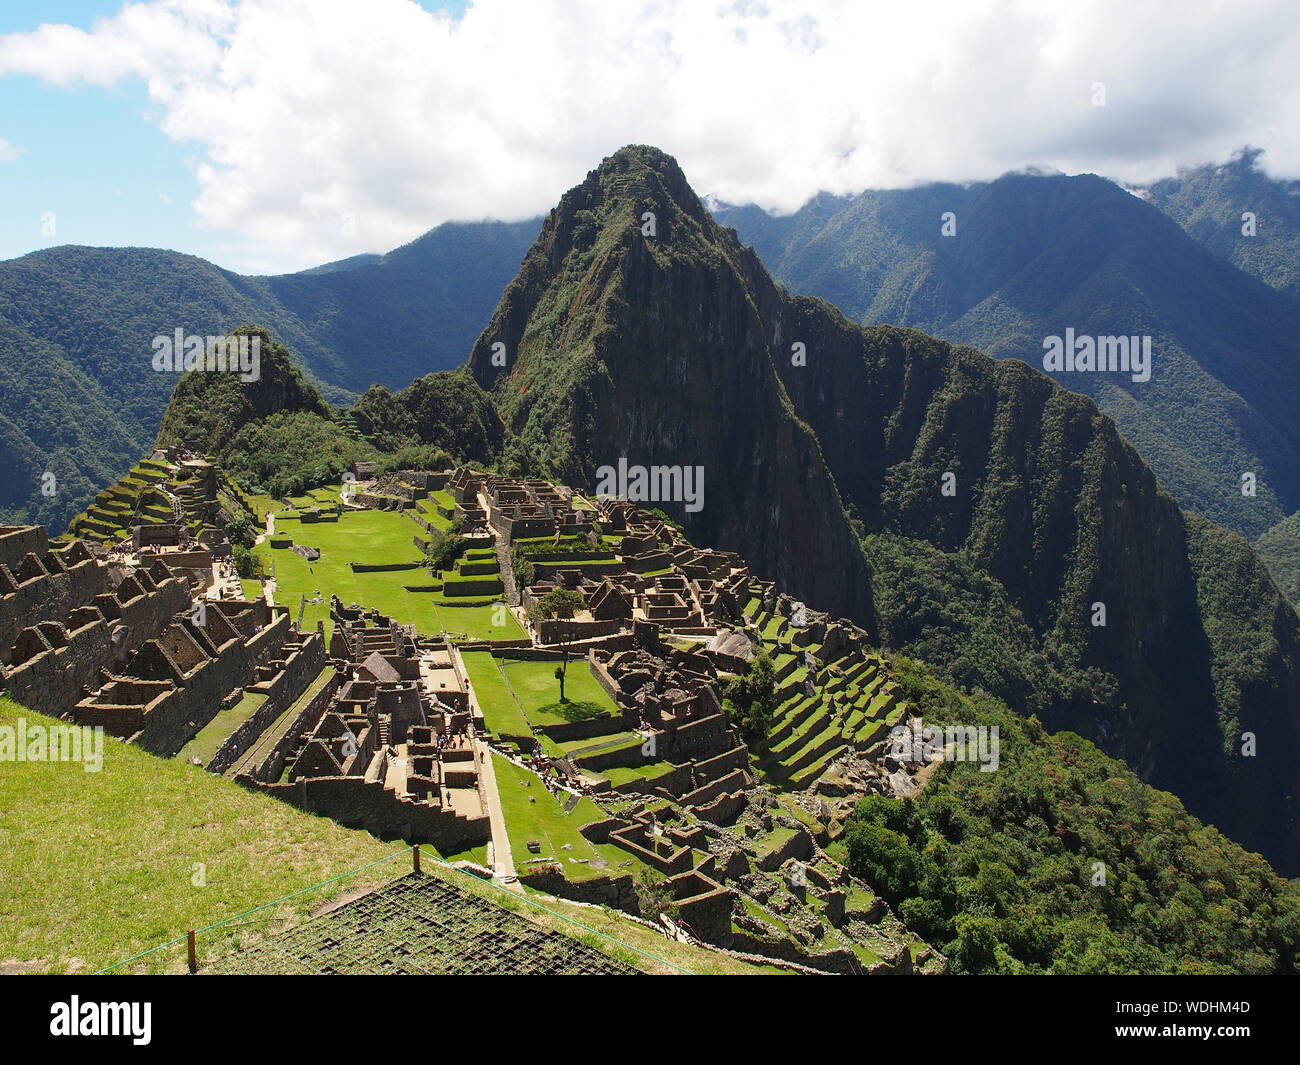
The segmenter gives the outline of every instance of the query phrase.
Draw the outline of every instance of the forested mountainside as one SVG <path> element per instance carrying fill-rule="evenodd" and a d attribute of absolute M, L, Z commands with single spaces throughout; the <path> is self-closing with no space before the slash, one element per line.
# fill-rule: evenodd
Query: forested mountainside
<path fill-rule="evenodd" d="M 740 551 L 798 596 L 859 619 L 894 647 L 918 647 L 960 683 L 984 686 L 1055 727 L 1073 727 L 1187 800 L 1192 809 L 1288 868 L 1296 868 L 1296 827 L 1290 803 L 1300 765 L 1300 634 L 1296 618 L 1246 541 L 1183 512 L 1111 421 L 1087 397 L 1066 391 L 1036 371 L 906 329 L 858 326 L 819 299 L 791 296 L 772 281 L 756 255 L 706 212 L 672 159 L 652 148 L 622 149 L 560 201 L 472 352 L 470 365 L 509 429 L 502 464 L 594 486 L 599 468 L 618 462 L 704 468 L 704 509 L 664 505 L 698 541 Z M 1238 754 L 1247 731 L 1261 739 L 1251 762 Z"/>
<path fill-rule="evenodd" d="M 181 329 L 188 335 L 218 335 L 254 321 L 290 348 L 330 401 L 347 403 L 376 383 L 397 388 L 426 373 L 460 364 L 538 230 L 537 220 L 518 223 L 446 224 L 383 256 L 361 256 L 297 274 L 267 277 L 240 276 L 195 257 L 155 249 L 56 247 L 0 263 L 0 462 L 13 473 L 0 483 L 0 520 L 42 522 L 58 530 L 104 485 L 128 469 L 154 439 L 177 376 L 153 371 L 153 338 Z M 55 473 L 57 489 L 52 495 L 41 494 L 43 473 Z"/>
<path fill-rule="evenodd" d="M 1300 302 L 1289 292 L 1275 290 L 1197 242 L 1154 205 L 1100 177 L 1018 174 L 965 186 L 937 184 L 844 197 L 819 196 L 792 215 L 775 218 L 753 207 L 720 207 L 716 216 L 754 246 L 776 278 L 794 292 L 823 297 L 860 324 L 901 324 L 1042 368 L 1047 336 L 1151 337 L 1149 380 L 1134 380 L 1133 372 L 1056 372 L 1057 383 L 1092 397 L 1183 505 L 1253 539 L 1300 506 L 1300 425 L 1291 415 L 1300 349 Z M 1244 473 L 1254 474 L 1254 495 L 1242 494 Z"/>
<path fill-rule="evenodd" d="M 1174 220 L 1197 242 L 1275 289 L 1300 297 L 1300 181 L 1270 178 L 1261 167 L 1262 151 L 1248 148 L 1224 164 L 1192 168 L 1138 190 L 1147 201 Z"/>

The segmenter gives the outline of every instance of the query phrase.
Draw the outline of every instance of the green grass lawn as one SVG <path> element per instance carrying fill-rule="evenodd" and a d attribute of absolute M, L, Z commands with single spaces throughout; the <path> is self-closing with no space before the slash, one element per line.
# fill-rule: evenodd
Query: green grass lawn
<path fill-rule="evenodd" d="M 27 964 L 35 971 L 87 971 L 114 964 L 151 947 L 380 859 L 400 848 L 295 809 L 173 759 L 159 759 L 134 746 L 106 738 L 102 771 L 88 774 L 79 762 L 0 762 L 0 877 L 5 905 L 0 906 L 0 962 Z M 299 914 L 340 892 L 378 883 L 409 868 L 398 857 L 320 893 L 313 892 L 249 918 L 260 927 L 271 920 Z M 0 724 L 12 727 L 21 716 L 29 726 L 58 723 L 0 698 Z M 139 960 L 140 969 L 176 969 L 184 964 L 184 944 Z M 200 956 L 213 956 L 229 948 L 229 934 L 218 930 L 199 936 Z M 205 885 L 194 885 L 201 865 Z"/>
<path fill-rule="evenodd" d="M 245 692 L 239 703 L 220 712 L 188 742 L 176 756 L 183 762 L 190 763 L 193 758 L 198 758 L 201 765 L 207 765 L 221 745 L 241 725 L 250 719 L 267 698 L 265 693 Z"/>
<path fill-rule="evenodd" d="M 490 652 L 463 652 L 462 657 L 476 698 L 483 713 L 487 728 L 497 734 L 528 736 L 532 732 L 529 724 L 512 697 L 510 690 Z"/>
<path fill-rule="evenodd" d="M 274 549 L 265 542 L 254 549 L 273 570 L 277 581 L 276 602 L 287 606 L 296 618 L 301 597 L 323 599 L 320 603 L 308 603 L 303 614 L 304 627 L 313 629 L 317 620 L 324 620 L 329 632 L 328 607 L 330 593 L 337 594 L 345 604 L 356 603 L 379 610 L 403 624 L 414 624 L 422 634 L 449 632 L 482 639 L 521 639 L 525 633 L 507 611 L 504 626 L 495 625 L 493 599 L 469 600 L 482 605 L 449 607 L 441 594 L 405 591 L 405 585 L 433 584 L 434 578 L 424 569 L 354 574 L 350 562 L 370 564 L 420 561 L 422 556 L 411 538 L 421 530 L 408 518 L 396 511 L 346 511 L 337 522 L 303 523 L 289 519 L 277 519 L 277 534 L 290 537 L 294 543 L 319 548 L 322 557 L 311 564 L 288 548 Z"/>
<path fill-rule="evenodd" d="M 672 772 L 674 767 L 668 762 L 655 762 L 636 766 L 612 766 L 600 771 L 598 775 L 608 780 L 613 787 L 628 783 L 634 780 L 653 781 Z"/>
<path fill-rule="evenodd" d="M 612 699 L 596 680 L 587 662 L 583 658 L 570 661 L 566 674 L 565 693 L 568 703 L 560 704 L 558 680 L 553 676 L 557 663 L 552 661 L 528 661 L 503 659 L 503 664 L 508 678 L 532 723 L 539 725 L 556 724 L 593 717 L 603 711 L 619 716 L 619 712 Z"/>
<path fill-rule="evenodd" d="M 556 662 L 497 659 L 488 652 L 467 652 L 463 656 L 468 674 L 488 728 L 497 734 L 530 735 L 532 725 L 550 725 L 590 718 L 607 711 L 612 715 L 609 732 L 622 732 L 621 717 L 615 704 L 598 682 L 585 659 L 574 659 L 569 664 L 566 676 L 567 703 L 560 704 L 558 682 L 554 676 Z M 578 742 L 576 747 L 599 743 L 599 736 Z"/>
<path fill-rule="evenodd" d="M 602 875 L 635 874 L 650 868 L 627 852 L 610 844 L 594 844 L 585 839 L 578 830 L 582 825 L 603 819 L 607 815 L 589 798 L 583 797 L 572 813 L 566 814 L 563 807 L 536 775 L 494 754 L 494 767 L 502 809 L 517 872 L 526 872 L 528 859 L 550 858 L 560 862 L 567 879 L 575 882 Z M 541 843 L 540 853 L 532 854 L 526 846 L 531 839 Z M 592 859 L 602 859 L 608 863 L 604 868 L 590 864 Z"/>
<path fill-rule="evenodd" d="M 265 527 L 266 518 L 268 514 L 276 510 L 281 509 L 273 498 L 268 494 L 249 494 L 246 499 L 252 506 L 259 526 Z"/>

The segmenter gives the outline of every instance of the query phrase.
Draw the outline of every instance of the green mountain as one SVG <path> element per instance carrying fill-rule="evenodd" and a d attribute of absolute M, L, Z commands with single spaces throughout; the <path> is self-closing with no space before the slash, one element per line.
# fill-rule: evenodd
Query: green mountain
<path fill-rule="evenodd" d="M 1036 719 L 1023 719 L 983 692 L 966 696 L 937 680 L 919 662 L 895 657 L 890 666 L 907 700 L 927 721 L 997 726 L 1003 755 L 996 773 L 984 773 L 972 762 L 950 762 L 917 797 L 903 800 L 874 795 L 859 801 L 841 839 L 849 867 L 885 898 L 912 930 L 940 948 L 955 974 L 1293 973 L 1300 934 L 1300 889 L 1277 876 L 1265 861 L 1190 816 L 1176 797 L 1140 783 L 1130 769 L 1071 732 L 1047 733 Z"/>
<path fill-rule="evenodd" d="M 1182 170 L 1176 176 L 1137 190 L 1148 202 L 1178 223 L 1198 243 L 1275 289 L 1300 298 L 1300 181 L 1272 179 L 1260 168 L 1261 149 L 1245 149 L 1227 163 Z"/>
<path fill-rule="evenodd" d="M 559 202 L 471 354 L 470 369 L 497 405 L 507 429 L 502 468 L 549 474 L 592 489 L 616 463 L 705 470 L 704 507 L 662 502 L 695 541 L 743 552 L 754 567 L 817 607 L 858 618 L 887 644 L 923 655 L 961 686 L 984 688 L 1053 728 L 1078 731 L 1286 870 L 1300 869 L 1297 826 L 1291 802 L 1300 768 L 1300 623 L 1245 540 L 1181 509 L 1097 405 L 1015 360 L 1001 360 L 903 328 L 858 326 L 820 299 L 790 296 L 771 279 L 754 252 L 706 212 L 672 159 L 650 147 L 617 152 Z M 1154 223 L 1203 259 L 1207 256 L 1150 207 L 1097 179 L 1018 178 L 984 187 L 981 194 L 1045 207 L 1059 194 L 1094 206 L 1082 216 Z M 1116 253 L 1080 220 L 1073 260 L 1060 246 L 1061 265 L 1088 274 L 1088 251 L 1117 268 L 1134 255 L 1150 269 L 1181 270 L 1178 262 L 1146 262 L 1139 241 Z M 1041 241 L 1031 240 L 1002 256 L 1002 270 L 1030 286 Z M 1224 265 L 1232 293 L 1264 306 L 1290 307 L 1267 288 Z M 1238 347 L 1237 364 L 1281 375 L 1252 348 L 1268 329 L 1260 323 Z M 1054 321 L 1083 328 L 1092 321 L 1082 303 L 1070 303 Z M 1103 297 L 1127 292 L 1116 268 L 1095 278 Z M 963 295 L 954 281 L 936 282 L 928 307 Z M 1244 379 L 1236 383 L 1272 414 L 1278 405 Z M 1198 322 L 1227 309 L 1208 289 Z M 1263 421 L 1238 402 L 1237 434 Z M 971 229 L 1003 225 L 986 213 L 966 212 Z M 1146 290 L 1165 292 L 1174 282 L 1152 272 Z M 1204 404 L 1186 416 L 1197 424 L 1210 416 Z"/>
<path fill-rule="evenodd" d="M 628 466 L 703 468 L 703 508 L 664 503 L 694 541 L 744 552 L 755 568 L 821 608 L 864 621 L 871 615 L 869 572 L 816 437 L 795 411 L 778 375 L 771 335 L 752 280 L 766 276 L 756 256 L 722 234 L 673 161 L 652 148 L 627 148 L 608 159 L 554 209 L 469 357 L 470 370 L 492 396 L 511 435 L 505 451 L 505 469 L 531 472 L 594 489 L 601 469 Z M 652 213 L 655 237 L 641 235 Z M 769 282 L 764 298 L 777 298 Z"/>
<path fill-rule="evenodd" d="M 102 487 L 126 471 L 153 440 L 178 375 L 153 370 L 153 339 L 181 329 L 187 334 L 221 335 L 243 323 L 257 322 L 292 350 L 328 400 L 346 403 L 375 383 L 398 388 L 421 374 L 460 364 L 538 229 L 534 222 L 446 224 L 383 256 L 359 256 L 297 274 L 258 278 L 234 274 L 196 257 L 152 249 L 58 247 L 0 263 L 0 464 L 11 473 L 0 482 L 0 521 L 40 522 L 60 530 Z"/>
<path fill-rule="evenodd" d="M 901 324 L 1042 368 L 1047 336 L 1150 336 L 1152 353 L 1149 381 L 1124 372 L 1060 372 L 1053 375 L 1060 384 L 1094 398 L 1184 506 L 1253 538 L 1300 507 L 1300 425 L 1292 415 L 1300 302 L 1246 274 L 1195 241 L 1150 203 L 1099 177 L 1019 174 L 968 186 L 934 185 L 841 198 L 820 196 L 789 217 L 773 218 L 755 208 L 718 208 L 718 220 L 735 227 L 789 289 L 827 298 L 857 322 Z M 1244 473 L 1254 474 L 1256 495 L 1242 494 Z"/>
<path fill-rule="evenodd" d="M 379 384 L 371 387 L 350 410 L 331 407 L 295 363 L 288 349 L 260 327 L 240 326 L 231 335 L 258 339 L 260 372 L 255 380 L 245 381 L 233 373 L 185 372 L 178 380 L 156 438 L 155 447 L 184 446 L 215 458 L 245 491 L 287 498 L 328 483 L 337 483 L 353 461 L 375 461 L 385 468 L 408 462 L 490 462 L 500 453 L 505 430 L 488 397 L 464 368 L 428 374 L 393 394 Z"/>

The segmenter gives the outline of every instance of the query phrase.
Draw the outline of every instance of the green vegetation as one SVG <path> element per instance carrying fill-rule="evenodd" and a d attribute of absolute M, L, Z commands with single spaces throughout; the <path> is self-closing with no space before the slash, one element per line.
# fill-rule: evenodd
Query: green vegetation
<path fill-rule="evenodd" d="M 1273 181 L 1255 169 L 1253 154 L 1231 164 L 1190 172 L 1154 185 L 1147 200 L 1095 175 L 1008 175 L 991 182 L 866 192 L 850 197 L 819 197 L 792 215 L 774 218 L 755 208 L 726 208 L 719 212 L 789 290 L 827 299 L 856 322 L 898 324 L 1041 368 L 1044 337 L 1062 334 L 1067 322 L 1080 336 L 1143 335 L 1152 337 L 1153 363 L 1150 380 L 1134 382 L 1127 373 L 1060 373 L 1059 384 L 1092 397 L 1184 506 L 1252 538 L 1300 507 L 1300 431 L 1293 416 L 1294 366 L 1274 357 L 1300 330 L 1299 286 L 1300 211 L 1293 183 Z M 945 239 L 934 220 L 947 210 L 964 220 L 961 239 Z M 1249 208 L 1261 219 L 1257 237 L 1241 239 L 1242 211 Z M 1259 496 L 1245 500 L 1240 491 L 1242 470 L 1258 474 Z M 1229 260 L 1283 292 L 1273 292 L 1230 264 Z M 1172 215 L 1188 232 L 1171 227 L 1162 211 Z"/>
<path fill-rule="evenodd" d="M 728 679 L 721 686 L 721 696 L 729 717 L 737 724 L 748 743 L 761 743 L 767 739 L 775 706 L 775 683 L 772 660 L 766 653 L 760 652 L 755 657 L 744 675 Z"/>
<path fill-rule="evenodd" d="M 1188 234 L 1205 247 L 1271 287 L 1294 296 L 1300 295 L 1300 181 L 1270 178 L 1260 166 L 1261 149 L 1246 148 L 1226 163 L 1182 170 L 1174 177 L 1155 182 L 1145 190 L 1147 201 L 1179 223 Z M 1249 209 L 1256 217 L 1259 225 L 1249 239 L 1243 239 L 1243 211 Z"/>
<path fill-rule="evenodd" d="M 522 874 L 527 871 L 529 862 L 549 860 L 560 864 L 566 878 L 576 882 L 600 876 L 639 872 L 648 867 L 616 845 L 590 843 L 579 832 L 580 826 L 606 818 L 604 812 L 589 798 L 582 798 L 572 812 L 568 814 L 536 775 L 494 754 L 494 767 L 502 809 L 516 869 Z M 528 850 L 528 841 L 538 841 L 542 848 L 535 855 Z M 605 864 L 593 865 L 594 860 Z"/>
<path fill-rule="evenodd" d="M 1272 577 L 1289 602 L 1300 608 L 1300 510 L 1263 532 L 1255 543 L 1255 550 L 1267 566 Z"/>
<path fill-rule="evenodd" d="M 891 903 L 909 926 L 946 953 L 958 973 L 1167 973 L 1292 972 L 1300 936 L 1300 893 L 1260 859 L 1189 815 L 1176 797 L 1142 784 L 1130 770 L 1073 733 L 1047 734 L 1035 718 L 1023 719 L 986 695 L 964 696 L 909 659 L 894 659 L 902 690 L 928 723 L 997 725 L 1001 763 L 994 774 L 971 762 L 948 762 L 918 799 L 901 802 L 875 795 L 861 801 L 843 836 L 849 867 Z"/>
<path fill-rule="evenodd" d="M 529 618 L 536 624 L 554 621 L 564 622 L 572 619 L 585 603 L 581 593 L 569 589 L 555 588 L 533 603 L 528 610 Z M 565 694 L 565 684 L 570 648 L 575 639 L 574 628 L 570 625 L 561 624 L 556 626 L 557 638 L 553 642 L 558 644 L 563 655 L 561 663 L 554 668 L 554 675 L 559 685 L 559 702 L 563 704 L 568 701 Z"/>
<path fill-rule="evenodd" d="M 276 602 L 287 605 L 295 618 L 304 596 L 307 601 L 303 616 L 304 625 L 313 628 L 318 620 L 328 623 L 329 595 L 336 593 L 345 604 L 357 603 L 380 611 L 427 634 L 460 633 L 483 639 L 521 639 L 524 633 L 512 615 L 505 611 L 503 626 L 496 623 L 500 614 L 489 600 L 463 600 L 471 606 L 453 606 L 439 593 L 406 591 L 407 586 L 429 585 L 432 577 L 420 566 L 425 559 L 413 541 L 420 528 L 400 511 L 345 511 L 338 519 L 306 523 L 282 516 L 277 519 L 277 537 L 290 537 L 294 543 L 319 549 L 322 557 L 311 563 L 288 548 L 273 548 L 268 538 L 253 551 L 276 580 Z M 375 572 L 353 572 L 352 562 L 367 564 L 410 563 L 416 568 Z"/>
<path fill-rule="evenodd" d="M 532 726 L 555 725 L 592 718 L 604 713 L 611 714 L 611 731 L 621 731 L 621 716 L 615 704 L 596 679 L 586 661 L 578 662 L 568 678 L 569 699 L 561 703 L 554 699 L 555 663 L 543 660 L 498 659 L 488 652 L 466 652 L 463 656 L 470 681 L 483 712 L 487 728 L 498 735 L 531 736 Z"/>
<path fill-rule="evenodd" d="M 183 747 L 177 756 L 181 761 L 206 766 L 223 743 L 243 724 L 250 719 L 267 699 L 267 694 L 247 690 L 236 704 L 220 711 Z"/>
<path fill-rule="evenodd" d="M 397 847 L 257 794 L 179 761 L 159 759 L 135 746 L 108 739 L 101 772 L 89 773 L 73 762 L 6 762 L 0 776 L 0 830 L 7 842 L 0 850 L 0 876 L 7 904 L 0 909 L 0 958 L 32 966 L 33 971 L 89 971 L 115 963 L 149 948 L 391 854 Z M 47 727 L 59 723 L 0 698 L 0 724 L 13 727 L 20 718 Z M 260 914 L 261 922 L 303 913 L 324 899 L 313 893 Z M 178 968 L 184 963 L 182 949 L 160 952 L 138 962 L 140 969 Z M 354 889 L 392 876 L 393 869 L 382 865 L 332 890 Z M 200 936 L 201 952 L 208 958 L 225 949 L 232 931 Z"/>
<path fill-rule="evenodd" d="M 358 257 L 300 273 L 273 277 L 240 277 L 194 256 L 146 248 L 54 247 L 0 263 L 0 465 L 8 472 L 0 487 L 0 521 L 45 523 L 57 532 L 104 486 L 120 476 L 152 443 L 177 375 L 152 371 L 151 337 L 182 324 L 192 334 L 224 335 L 242 323 L 259 322 L 290 348 L 333 404 L 347 404 L 376 382 L 398 389 L 422 374 L 459 365 L 481 330 L 539 228 L 537 219 L 513 223 L 447 223 L 387 255 Z M 41 476 L 47 471 L 57 475 L 57 493 L 43 496 Z"/>
<path fill-rule="evenodd" d="M 430 374 L 419 378 L 395 395 L 377 384 L 361 397 L 352 412 L 361 431 L 383 450 L 394 451 L 432 445 L 451 453 L 462 460 L 489 461 L 501 450 L 504 428 L 489 398 L 464 368 Z"/>

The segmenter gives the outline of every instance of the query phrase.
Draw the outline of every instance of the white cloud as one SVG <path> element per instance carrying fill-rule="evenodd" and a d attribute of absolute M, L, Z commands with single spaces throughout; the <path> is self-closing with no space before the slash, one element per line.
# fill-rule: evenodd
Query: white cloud
<path fill-rule="evenodd" d="M 1142 182 L 1187 165 L 1220 160 L 1247 143 L 1264 147 L 1271 172 L 1300 177 L 1300 18 L 1281 0 L 1169 4 L 1137 0 L 1091 0 L 1087 5 L 981 0 L 884 5 L 808 0 L 713 3 L 691 0 L 478 0 L 458 22 L 405 0 L 162 0 L 133 4 L 83 30 L 61 25 L 0 37 L 0 73 L 27 73 L 59 85 L 144 80 L 162 131 L 193 149 L 200 192 L 194 207 L 202 224 L 234 233 L 244 261 L 313 263 L 366 250 L 386 250 L 447 219 L 520 218 L 545 211 L 605 155 L 626 142 L 654 143 L 677 156 L 697 190 L 790 210 L 818 189 L 844 192 L 933 180 L 979 180 L 1033 164 Z M 1095 82 L 1105 83 L 1107 106 L 1090 104 Z"/>
<path fill-rule="evenodd" d="M 11 144 L 3 138 L 0 138 L 0 162 L 5 162 L 14 161 L 22 156 L 24 149 L 20 146 Z"/>

